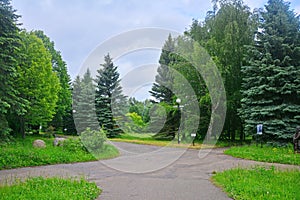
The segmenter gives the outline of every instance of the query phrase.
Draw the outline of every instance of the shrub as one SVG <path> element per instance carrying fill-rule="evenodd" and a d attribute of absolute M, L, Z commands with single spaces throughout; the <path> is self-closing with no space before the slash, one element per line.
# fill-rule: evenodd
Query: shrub
<path fill-rule="evenodd" d="M 100 131 L 92 130 L 89 128 L 86 129 L 86 130 L 82 132 L 80 137 L 82 142 L 86 148 L 90 151 L 95 151 L 102 150 L 105 142 L 107 138 L 106 139 L 106 135 L 103 129 L 98 130 Z"/>
<path fill-rule="evenodd" d="M 63 145 L 63 149 L 71 152 L 76 152 L 81 151 L 83 150 L 87 152 L 87 150 L 81 141 L 80 138 L 70 138 L 64 141 L 62 147 Z"/>

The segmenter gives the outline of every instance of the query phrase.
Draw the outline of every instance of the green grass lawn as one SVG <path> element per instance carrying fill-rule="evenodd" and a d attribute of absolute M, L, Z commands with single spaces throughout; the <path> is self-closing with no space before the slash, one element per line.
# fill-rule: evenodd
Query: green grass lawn
<path fill-rule="evenodd" d="M 268 169 L 261 167 L 257 167 L 253 169 L 233 169 L 229 170 L 219 173 L 215 174 L 212 178 L 213 182 L 218 186 L 219 186 L 232 198 L 236 200 L 252 200 L 256 199 L 263 200 L 285 200 L 287 199 L 296 200 L 300 199 L 300 181 L 300 171 L 280 171 L 273 168 Z"/>
<path fill-rule="evenodd" d="M 37 166 L 50 164 L 67 163 L 79 162 L 92 161 L 96 160 L 95 156 L 98 158 L 96 159 L 106 159 L 115 157 L 119 155 L 119 153 L 117 149 L 111 145 L 105 144 L 104 148 L 105 149 L 94 156 L 86 151 L 81 143 L 78 138 L 74 138 L 63 146 L 57 147 L 53 146 L 53 138 L 48 138 L 28 137 L 25 139 L 18 138 L 15 142 L 0 146 L 0 169 L 8 169 L 22 167 L 33 166 Z M 43 139 L 46 143 L 46 148 L 35 148 L 31 145 L 35 139 Z"/>
<path fill-rule="evenodd" d="M 260 146 L 252 145 L 249 146 L 247 145 L 243 146 L 237 147 L 232 147 L 224 152 L 226 153 L 224 154 L 230 155 L 236 157 L 253 160 L 258 161 L 274 163 L 290 164 L 295 165 L 300 165 L 300 154 L 294 154 L 293 148 L 291 146 L 287 147 L 283 147 L 277 148 L 268 146 L 264 146 L 261 148 Z"/>
<path fill-rule="evenodd" d="M 39 200 L 59 200 L 66 199 L 79 200 L 96 199 L 100 195 L 101 191 L 96 185 L 95 183 L 90 183 L 83 179 L 79 180 L 68 179 L 56 178 L 47 178 L 38 177 L 34 178 L 31 178 L 23 182 L 19 181 L 14 184 L 9 186 L 5 185 L 0 186 L 0 200 L 30 200 L 34 199 Z"/>
<path fill-rule="evenodd" d="M 198 149 L 203 148 L 227 147 L 231 144 L 230 143 L 226 141 L 218 141 L 215 145 L 215 141 L 211 141 L 211 145 L 210 143 L 204 145 L 199 141 L 195 141 L 194 145 L 193 147 L 191 143 L 180 142 L 182 143 L 178 145 L 177 141 L 176 139 L 172 141 L 166 140 L 157 140 L 152 137 L 155 134 L 151 134 L 125 133 L 127 134 L 122 134 L 118 137 L 116 138 L 110 139 L 111 141 L 122 142 L 126 142 L 131 143 L 148 145 L 163 146 L 175 147 L 184 148 Z"/>

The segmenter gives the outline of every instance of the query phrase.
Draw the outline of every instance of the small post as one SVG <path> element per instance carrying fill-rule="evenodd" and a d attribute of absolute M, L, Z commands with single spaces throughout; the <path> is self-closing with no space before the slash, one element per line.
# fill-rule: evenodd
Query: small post
<path fill-rule="evenodd" d="M 261 149 L 262 147 L 262 140 L 263 128 L 263 124 L 258 124 L 257 127 L 257 132 L 256 139 L 257 137 L 256 142 L 256 147 L 258 144 L 258 139 L 260 139 L 261 145 Z"/>
<path fill-rule="evenodd" d="M 193 146 L 195 146 L 194 143 L 196 135 L 196 133 L 191 133 L 191 137 L 193 138 Z"/>
<path fill-rule="evenodd" d="M 180 113 L 180 106 L 181 100 L 182 99 L 178 98 L 176 100 L 177 105 L 178 113 Z M 178 140 L 178 144 L 180 144 L 180 126 L 181 126 L 179 123 L 178 134 L 177 132 Z"/>

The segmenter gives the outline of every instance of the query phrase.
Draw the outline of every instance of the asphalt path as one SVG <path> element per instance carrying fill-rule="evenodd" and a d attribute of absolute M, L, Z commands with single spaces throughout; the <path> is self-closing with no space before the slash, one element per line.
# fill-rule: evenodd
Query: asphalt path
<path fill-rule="evenodd" d="M 21 168 L 9 170 L 0 170 L 0 182 L 10 182 L 16 178 L 23 179 L 29 177 L 40 176 L 51 177 L 55 176 L 64 177 L 84 177 L 91 181 L 96 183 L 103 191 L 98 199 L 105 200 L 179 200 L 226 200 L 230 199 L 221 189 L 212 184 L 211 177 L 213 173 L 236 167 L 249 167 L 259 165 L 274 165 L 274 164 L 258 162 L 235 158 L 223 154 L 224 149 L 212 149 L 202 150 L 199 155 L 199 150 L 191 150 L 175 148 L 163 148 L 154 146 L 125 143 L 113 143 L 121 152 L 120 157 L 109 160 L 82 163 L 64 164 L 34 167 Z M 287 165 L 275 164 L 276 167 L 283 168 L 295 168 L 300 169 L 300 167 Z"/>

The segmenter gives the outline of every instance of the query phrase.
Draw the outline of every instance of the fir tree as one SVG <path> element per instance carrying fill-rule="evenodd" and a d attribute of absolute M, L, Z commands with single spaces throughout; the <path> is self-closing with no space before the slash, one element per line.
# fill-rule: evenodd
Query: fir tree
<path fill-rule="evenodd" d="M 169 69 L 170 65 L 172 62 L 172 58 L 171 53 L 174 52 L 175 44 L 174 40 L 172 38 L 169 34 L 168 38 L 163 47 L 159 62 L 160 66 L 158 67 L 157 72 L 158 73 L 155 78 L 155 82 L 150 92 L 151 95 L 159 102 L 173 103 L 173 99 L 174 93 L 173 95 L 172 88 L 173 78 L 171 74 Z"/>
<path fill-rule="evenodd" d="M 111 58 L 109 54 L 104 57 L 104 64 L 101 64 L 102 68 L 96 71 L 99 73 L 96 77 L 96 96 L 95 94 L 96 111 L 98 119 L 100 126 L 104 128 L 107 132 L 107 137 L 115 137 L 122 132 L 120 128 L 116 122 L 117 118 L 122 114 L 122 110 L 126 101 L 126 97 L 122 93 L 122 88 L 120 84 L 119 74 L 117 70 L 117 66 L 114 65 Z"/>
<path fill-rule="evenodd" d="M 18 35 L 19 30 L 17 26 L 17 21 L 19 16 L 15 14 L 15 11 L 12 7 L 9 0 L 0 0 L 0 50 L 1 48 L 0 57 L 0 139 L 4 139 L 9 134 L 10 130 L 7 119 L 7 115 L 10 111 L 16 113 L 22 112 L 22 106 L 19 100 L 16 96 L 17 92 L 14 87 L 14 80 L 17 74 L 16 71 L 17 62 L 16 57 L 18 54 L 18 48 L 20 45 L 20 41 Z"/>
<path fill-rule="evenodd" d="M 73 84 L 73 111 L 74 119 L 77 131 L 79 135 L 88 128 L 91 130 L 99 130 L 99 126 L 96 115 L 95 104 L 95 85 L 93 84 L 93 80 L 91 76 L 90 70 L 88 69 L 81 80 L 79 76 L 76 78 Z"/>
<path fill-rule="evenodd" d="M 297 124 L 300 118 L 300 48 L 300 35 L 299 30 L 300 26 L 299 19 L 290 9 L 289 4 L 281 0 L 269 0 L 267 5 L 265 6 L 266 10 L 261 13 L 262 19 L 257 37 L 254 45 L 249 47 L 249 65 L 242 68 L 243 75 L 242 108 L 240 111 L 241 118 L 243 119 L 246 133 L 250 135 L 256 132 L 255 128 L 257 124 L 264 124 L 263 134 L 265 139 L 283 142 L 289 141 L 291 139 Z"/>

